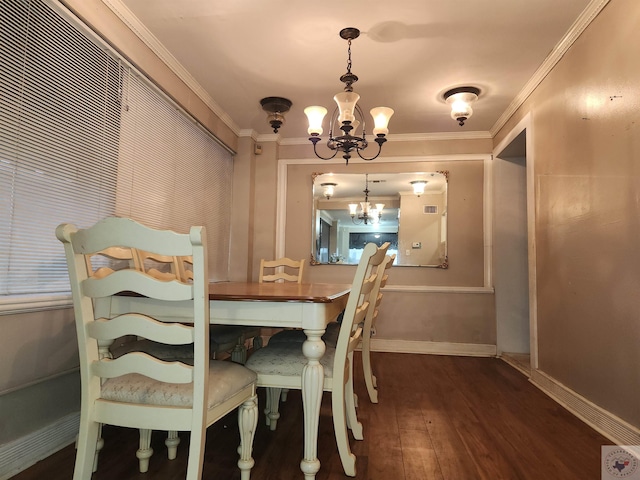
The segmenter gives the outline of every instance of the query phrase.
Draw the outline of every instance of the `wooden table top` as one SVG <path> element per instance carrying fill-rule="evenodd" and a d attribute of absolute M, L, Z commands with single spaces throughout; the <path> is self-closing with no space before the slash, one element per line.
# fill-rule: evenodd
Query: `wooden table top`
<path fill-rule="evenodd" d="M 291 302 L 328 303 L 349 294 L 351 287 L 347 284 L 324 284 L 320 283 L 306 284 L 300 284 L 291 282 L 279 283 L 235 282 L 220 282 L 209 284 L 209 299 L 213 300 Z"/>

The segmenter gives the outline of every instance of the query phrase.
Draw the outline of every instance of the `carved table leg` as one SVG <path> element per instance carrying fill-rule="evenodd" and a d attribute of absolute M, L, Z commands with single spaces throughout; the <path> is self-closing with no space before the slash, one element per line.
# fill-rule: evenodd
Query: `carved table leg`
<path fill-rule="evenodd" d="M 317 446 L 319 415 L 322 397 L 324 378 L 324 369 L 320 361 L 325 352 L 325 345 L 321 338 L 325 331 L 326 330 L 304 330 L 307 337 L 302 347 L 304 355 L 307 359 L 307 364 L 303 367 L 302 378 L 302 394 L 304 417 L 304 454 L 301 464 L 301 469 L 307 480 L 313 480 L 320 467 L 320 462 L 317 457 Z"/>
<path fill-rule="evenodd" d="M 254 466 L 254 460 L 252 454 L 253 441 L 256 429 L 258 415 L 257 400 L 257 396 L 254 395 L 251 399 L 247 400 L 238 410 L 238 420 L 241 442 L 238 451 L 240 458 L 238 462 L 238 466 L 241 471 L 241 480 L 249 480 L 251 468 Z"/>

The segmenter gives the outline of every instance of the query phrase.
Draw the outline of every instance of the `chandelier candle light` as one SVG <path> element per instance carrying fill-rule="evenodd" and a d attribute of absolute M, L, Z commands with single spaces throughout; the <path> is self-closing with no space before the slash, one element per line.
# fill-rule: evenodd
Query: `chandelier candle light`
<path fill-rule="evenodd" d="M 316 147 L 323 133 L 322 122 L 328 110 L 321 106 L 309 106 L 304 110 L 309 122 L 308 132 L 317 157 L 326 160 L 334 158 L 338 152 L 342 152 L 347 165 L 351 155 L 354 150 L 362 160 L 372 160 L 380 156 L 382 145 L 388 140 L 384 137 L 388 134 L 388 122 L 394 111 L 387 107 L 375 107 L 370 112 L 374 121 L 374 140 L 378 145 L 378 151 L 373 157 L 369 158 L 362 156 L 361 151 L 367 148 L 365 125 L 363 113 L 357 103 L 360 97 L 357 93 L 353 92 L 353 83 L 357 82 L 358 77 L 351 72 L 351 42 L 361 34 L 357 28 L 350 27 L 340 31 L 340 37 L 348 41 L 348 53 L 347 72 L 339 78 L 345 84 L 344 91 L 333 96 L 337 106 L 330 121 L 329 134 L 327 145 L 335 153 L 327 158 L 318 154 Z M 336 120 L 343 135 L 334 136 L 334 124 Z M 357 136 L 357 128 L 362 124 L 362 136 Z"/>

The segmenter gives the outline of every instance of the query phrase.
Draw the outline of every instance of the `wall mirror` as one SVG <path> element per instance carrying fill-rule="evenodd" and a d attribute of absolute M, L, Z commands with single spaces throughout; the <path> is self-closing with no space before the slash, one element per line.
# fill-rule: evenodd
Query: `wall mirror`
<path fill-rule="evenodd" d="M 396 265 L 448 268 L 447 235 L 447 205 L 448 171 L 392 173 L 316 173 L 312 174 L 313 200 L 312 264 L 357 264 L 365 244 L 371 242 L 380 245 L 388 240 L 392 244 L 387 252 L 396 254 Z"/>

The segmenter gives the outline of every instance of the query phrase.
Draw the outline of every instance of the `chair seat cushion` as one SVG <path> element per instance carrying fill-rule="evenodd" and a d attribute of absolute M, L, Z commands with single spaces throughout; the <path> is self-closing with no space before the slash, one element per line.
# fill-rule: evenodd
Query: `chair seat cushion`
<path fill-rule="evenodd" d="M 249 358 L 245 366 L 254 371 L 259 375 L 301 376 L 303 368 L 307 363 L 307 358 L 303 355 L 301 344 L 289 342 L 273 345 L 269 344 L 265 347 L 253 353 Z M 335 353 L 336 349 L 328 347 L 320 362 L 324 368 L 324 375 L 328 378 L 332 378 Z"/>
<path fill-rule="evenodd" d="M 130 403 L 139 403 L 164 406 L 191 407 L 193 403 L 193 383 L 183 384 L 175 384 L 162 382 L 140 374 L 132 373 L 106 380 L 101 387 L 101 398 L 112 401 Z M 241 365 L 232 362 L 211 360 L 209 366 L 209 382 L 208 405 L 209 409 L 213 408 L 231 397 L 242 389 L 256 382 L 257 377 L 255 372 Z"/>
<path fill-rule="evenodd" d="M 306 340 L 306 336 L 303 330 L 295 329 L 293 330 L 283 330 L 272 335 L 268 340 L 269 345 L 274 345 L 282 343 L 289 343 L 294 342 L 301 343 Z M 327 325 L 325 334 L 323 334 L 322 338 L 327 347 L 336 348 L 337 340 L 340 328 L 340 324 L 336 322 L 332 322 Z"/>

